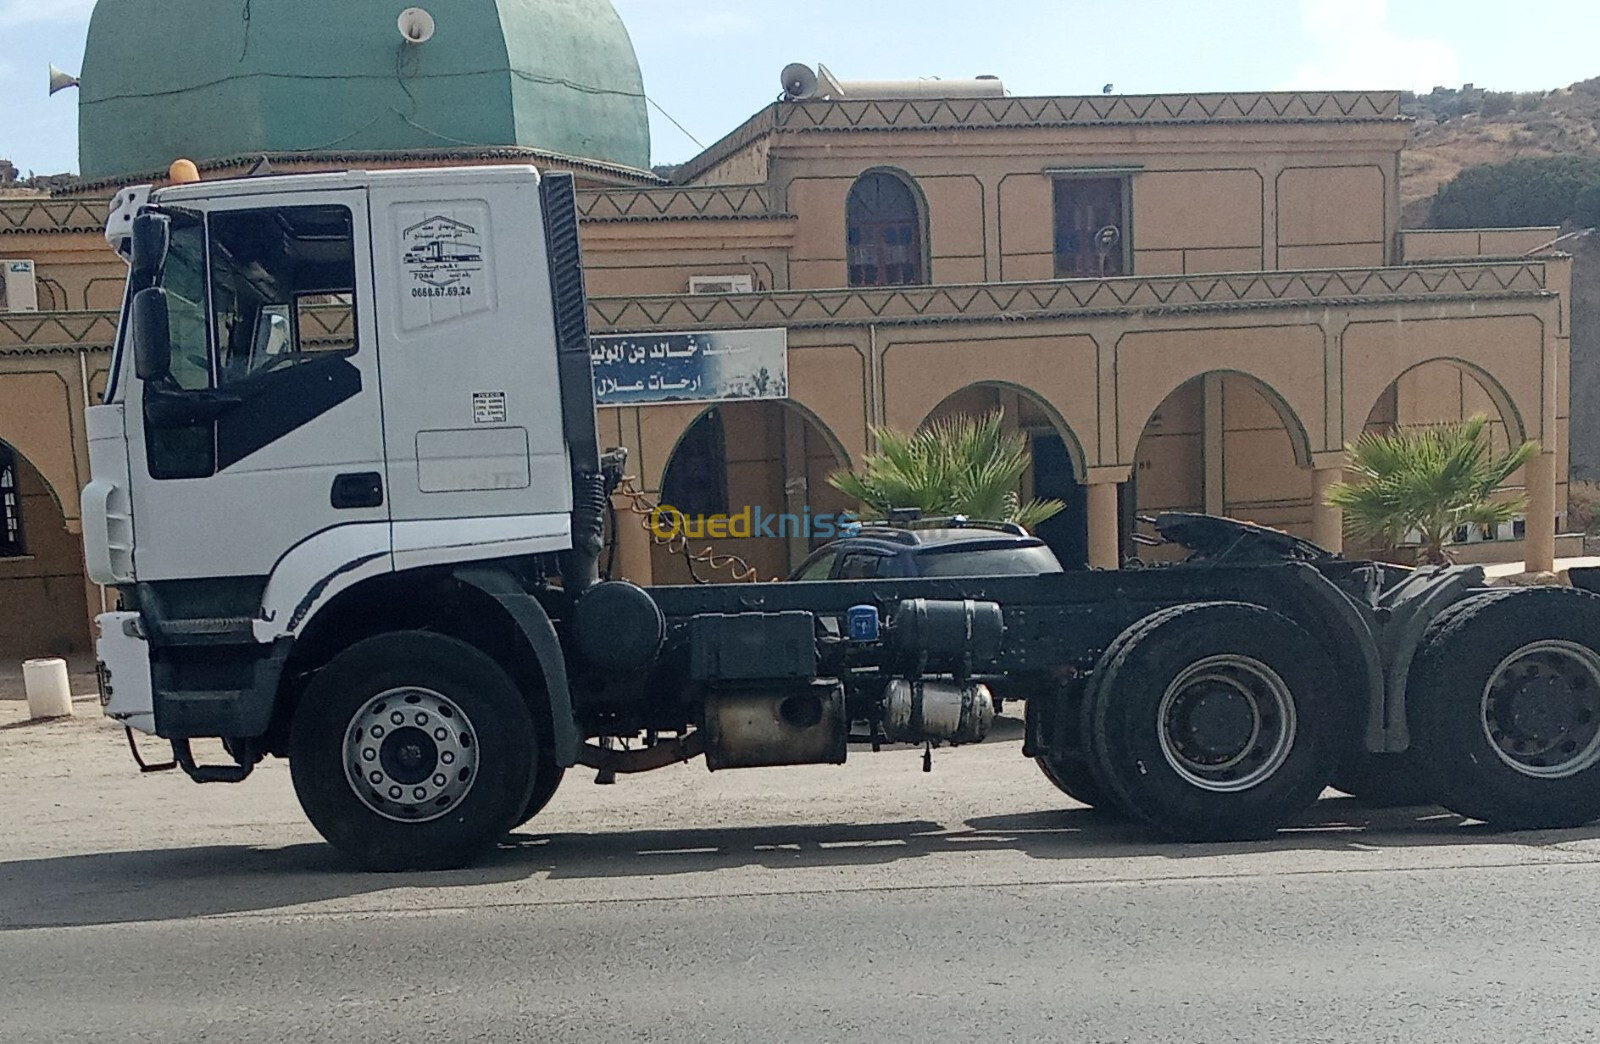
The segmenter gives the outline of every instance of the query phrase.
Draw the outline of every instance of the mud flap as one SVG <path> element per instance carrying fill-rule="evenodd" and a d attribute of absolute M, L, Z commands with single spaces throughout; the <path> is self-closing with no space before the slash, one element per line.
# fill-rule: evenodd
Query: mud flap
<path fill-rule="evenodd" d="M 537 657 L 544 679 L 550 705 L 554 760 L 559 767 L 568 768 L 578 763 L 579 740 L 563 651 L 552 621 L 538 600 L 523 590 L 510 576 L 495 568 L 459 568 L 454 574 L 458 580 L 483 592 L 500 604 L 517 624 Z"/>

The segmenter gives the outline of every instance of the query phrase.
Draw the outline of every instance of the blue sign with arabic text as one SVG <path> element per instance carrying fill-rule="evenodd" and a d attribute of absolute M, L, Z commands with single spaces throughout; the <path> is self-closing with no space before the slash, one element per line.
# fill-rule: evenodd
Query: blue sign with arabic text
<path fill-rule="evenodd" d="M 590 342 L 597 404 L 613 406 L 690 402 L 784 399 L 788 397 L 787 337 L 786 329 L 759 329 L 723 332 L 643 334 L 595 336 Z"/>

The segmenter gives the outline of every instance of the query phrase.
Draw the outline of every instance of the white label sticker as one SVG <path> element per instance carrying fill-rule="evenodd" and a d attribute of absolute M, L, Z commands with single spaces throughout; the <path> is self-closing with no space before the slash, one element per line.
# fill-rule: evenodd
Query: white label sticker
<path fill-rule="evenodd" d="M 479 392 L 473 394 L 473 409 L 474 423 L 480 425 L 506 423 L 508 417 L 506 392 L 501 391 L 494 392 Z"/>

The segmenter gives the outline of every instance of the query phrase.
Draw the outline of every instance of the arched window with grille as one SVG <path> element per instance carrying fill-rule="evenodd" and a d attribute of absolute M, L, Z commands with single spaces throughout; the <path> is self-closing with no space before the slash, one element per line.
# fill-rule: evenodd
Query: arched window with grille
<path fill-rule="evenodd" d="M 907 179 L 893 172 L 880 170 L 864 173 L 852 187 L 847 203 L 847 231 L 849 282 L 852 287 L 913 285 L 927 283 L 922 208 L 917 193 Z"/>
<path fill-rule="evenodd" d="M 663 479 L 661 502 L 692 518 L 729 512 L 728 469 L 725 429 L 720 411 L 713 407 L 701 415 L 683 435 L 670 460 Z"/>
<path fill-rule="evenodd" d="M 25 554 L 23 542 L 21 492 L 19 486 L 19 471 L 15 453 L 4 443 L 0 441 L 0 558 L 19 557 Z"/>

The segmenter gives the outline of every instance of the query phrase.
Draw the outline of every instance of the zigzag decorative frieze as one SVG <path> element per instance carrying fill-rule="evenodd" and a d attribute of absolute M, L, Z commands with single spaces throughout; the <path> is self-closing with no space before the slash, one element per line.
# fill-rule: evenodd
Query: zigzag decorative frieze
<path fill-rule="evenodd" d="M 98 200 L 26 199 L 0 200 L 0 235 L 15 234 L 40 234 L 84 232 L 99 232 L 105 228 L 109 213 L 109 203 Z"/>
<path fill-rule="evenodd" d="M 734 218 L 770 216 L 771 210 L 769 197 L 765 186 L 717 186 L 667 189 L 615 189 L 579 193 L 579 208 L 582 219 L 591 221 Z"/>
<path fill-rule="evenodd" d="M 1155 312 L 1226 307 L 1288 307 L 1380 303 L 1384 301 L 1539 294 L 1546 291 L 1544 263 L 1535 260 L 1369 269 L 1058 281 L 1036 283 L 773 292 L 747 295 L 596 298 L 590 304 L 596 330 L 617 330 L 824 325 L 879 322 L 969 321 L 1062 315 Z"/>
<path fill-rule="evenodd" d="M 353 309 L 345 305 L 318 305 L 301 312 L 302 323 L 301 334 L 303 340 L 313 343 L 349 343 L 355 332 Z"/>
<path fill-rule="evenodd" d="M 800 130 L 977 127 L 1127 123 L 1395 120 L 1402 116 L 1396 92 L 1266 92 L 1247 94 L 1213 94 L 967 99 L 831 100 L 783 103 L 775 108 L 775 125 L 781 129 Z"/>
<path fill-rule="evenodd" d="M 38 351 L 93 349 L 108 349 L 115 341 L 118 312 L 33 313 L 0 314 L 0 354 L 19 352 L 26 354 Z"/>

